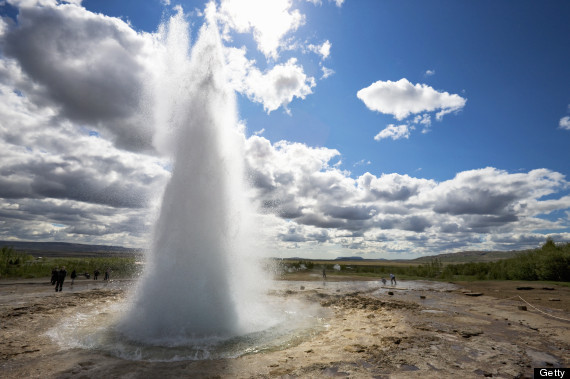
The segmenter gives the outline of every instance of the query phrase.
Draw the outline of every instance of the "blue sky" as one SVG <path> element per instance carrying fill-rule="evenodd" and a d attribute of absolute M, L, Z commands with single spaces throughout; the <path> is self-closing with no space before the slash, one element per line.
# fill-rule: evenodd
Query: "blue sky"
<path fill-rule="evenodd" d="M 256 201 L 282 204 L 266 222 L 273 255 L 327 257 L 334 255 L 362 255 L 366 257 L 404 257 L 464 250 L 506 250 L 539 246 L 549 235 L 557 241 L 570 241 L 570 117 L 570 3 L 562 1 L 274 1 L 280 12 L 267 9 L 260 19 L 246 10 L 247 1 L 225 0 L 215 4 L 238 101 L 239 117 L 246 126 L 247 151 L 253 154 L 262 146 L 272 152 L 273 162 L 260 162 L 248 157 L 248 168 L 258 180 Z M 70 2 L 9 0 L 0 3 L 3 24 L 0 28 L 3 94 L 23 94 L 6 102 L 0 116 L 5 157 L 3 179 L 9 189 L 0 194 L 5 220 L 0 239 L 51 240 L 144 246 L 151 222 L 136 223 L 151 207 L 123 199 L 122 190 L 146 199 L 161 189 L 168 178 L 168 158 L 149 150 L 146 132 L 136 131 L 135 105 L 118 109 L 120 95 L 129 88 L 142 89 L 148 60 L 140 46 L 149 44 L 161 24 L 183 11 L 193 42 L 204 19 L 205 1 L 74 1 Z M 91 175 L 117 192 L 112 197 L 89 192 L 72 166 L 61 163 L 80 152 L 56 152 L 58 145 L 65 145 L 61 130 L 86 130 L 97 139 L 98 163 L 117 159 L 125 173 L 144 175 L 152 190 L 136 183 L 122 184 L 95 168 Z M 97 72 L 116 75 L 104 62 L 115 62 L 117 50 L 98 51 L 104 38 L 125 38 L 115 71 L 132 73 L 98 89 Z M 278 179 L 287 175 L 315 184 L 315 194 L 327 193 L 317 177 L 346 190 L 334 196 L 316 195 L 316 204 L 303 197 L 298 183 L 288 187 Z M 47 158 L 27 157 L 26 176 L 16 176 L 19 146 L 48 153 L 59 168 L 51 177 L 39 177 Z M 86 92 L 107 93 L 108 103 L 97 104 L 99 116 L 92 117 L 90 106 L 81 105 L 69 88 L 83 84 Z M 318 160 L 319 166 L 304 178 L 307 169 L 287 155 L 295 154 Z M 34 36 L 48 32 L 58 43 L 53 48 L 36 46 Z M 33 135 L 50 123 L 50 142 Z M 275 31 L 262 22 L 284 26 L 274 39 L 262 39 Z M 62 69 L 40 67 L 32 55 Z M 93 212 L 101 216 L 83 217 L 86 208 L 107 207 Z M 52 79 L 59 76 L 73 84 L 62 88 Z M 90 167 L 97 167 L 84 156 L 77 160 Z M 51 205 L 57 207 L 51 218 L 44 215 Z M 45 118 L 30 120 L 32 110 Z M 140 154 L 140 167 L 131 162 Z M 46 183 L 54 190 L 37 189 Z M 40 218 L 33 209 L 45 210 Z M 120 221 L 111 209 L 124 216 Z M 34 225 L 23 225 L 32 218 Z"/>
<path fill-rule="evenodd" d="M 568 175 L 569 157 L 564 147 L 568 141 L 568 133 L 558 127 L 559 120 L 568 114 L 570 73 L 568 65 L 569 22 L 570 6 L 563 1 L 535 2 L 484 1 L 476 2 L 436 1 L 387 1 L 367 2 L 347 1 L 339 7 L 325 3 L 317 6 L 307 2 L 296 2 L 292 5 L 306 15 L 306 24 L 291 34 L 300 39 L 328 40 L 332 43 L 331 54 L 326 62 L 336 73 L 325 80 L 319 80 L 312 94 L 302 101 L 296 100 L 291 104 L 291 116 L 279 109 L 267 115 L 260 104 L 252 104 L 245 96 L 240 98 L 240 115 L 247 120 L 249 132 L 265 129 L 264 135 L 272 141 L 283 139 L 338 149 L 342 153 L 345 167 L 359 175 L 366 170 L 403 173 L 441 180 L 450 179 L 459 171 L 490 166 L 512 171 L 546 167 Z M 355 95 L 357 91 L 378 80 L 398 80 L 405 77 L 413 83 L 423 83 L 439 90 L 458 94 L 468 100 L 466 106 L 459 112 L 433 124 L 430 132 L 422 135 L 418 129 L 406 140 L 377 142 L 370 137 L 394 121 L 392 117 L 369 111 Z M 128 19 L 137 30 L 155 31 L 165 9 L 159 2 L 149 2 L 141 6 L 137 2 L 84 1 L 82 5 L 91 10 Z M 302 62 L 308 73 L 316 78 L 321 75 L 315 56 L 291 53 L 283 53 L 282 61 L 294 55 Z M 238 40 L 246 45 L 251 56 L 264 65 L 264 57 L 256 49 L 250 34 L 238 34 Z M 188 10 L 203 8 L 203 2 L 179 2 Z M 370 161 L 370 166 L 353 166 L 361 160 Z"/>

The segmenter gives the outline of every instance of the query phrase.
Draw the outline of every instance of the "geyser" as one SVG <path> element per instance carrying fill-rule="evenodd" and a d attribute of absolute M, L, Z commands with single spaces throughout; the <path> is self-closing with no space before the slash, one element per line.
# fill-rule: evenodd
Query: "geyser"
<path fill-rule="evenodd" d="M 159 129 L 155 142 L 163 149 L 172 149 L 173 164 L 172 175 L 163 195 L 162 203 L 155 227 L 152 248 L 129 310 L 118 326 L 120 333 L 135 341 L 168 346 L 186 344 L 205 339 L 223 339 L 268 328 L 273 322 L 265 307 L 260 290 L 264 289 L 262 272 L 256 263 L 249 260 L 253 248 L 247 245 L 251 239 L 248 213 L 250 209 L 245 193 L 243 156 L 244 136 L 239 128 L 235 96 L 227 81 L 222 46 L 215 22 L 207 22 L 201 29 L 198 37 L 189 55 L 188 27 L 181 12 L 161 28 L 164 57 L 156 69 L 159 73 L 153 83 L 153 117 Z"/>

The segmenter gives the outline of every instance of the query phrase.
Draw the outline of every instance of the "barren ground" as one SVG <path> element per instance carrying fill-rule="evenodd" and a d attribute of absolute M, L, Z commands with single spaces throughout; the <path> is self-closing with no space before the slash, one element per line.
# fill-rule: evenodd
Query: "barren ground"
<path fill-rule="evenodd" d="M 382 286 L 379 282 L 359 282 L 357 278 L 329 277 L 326 283 L 316 276 L 301 275 L 282 282 L 270 294 L 275 297 L 299 299 L 330 310 L 326 330 L 296 345 L 281 350 L 247 355 L 236 358 L 195 361 L 153 362 L 124 360 L 99 350 L 62 347 L 45 334 L 48 330 L 79 311 L 86 312 L 104 304 L 123 301 L 128 280 L 108 283 L 78 280 L 72 290 L 67 282 L 62 293 L 54 293 L 47 280 L 0 281 L 0 378 L 95 378 L 206 377 L 219 378 L 282 377 L 427 378 L 532 377 L 534 367 L 570 367 L 570 288 L 529 282 L 477 282 L 465 283 L 399 282 L 395 288 Z M 345 285 L 338 285 L 340 280 L 351 280 Z"/>

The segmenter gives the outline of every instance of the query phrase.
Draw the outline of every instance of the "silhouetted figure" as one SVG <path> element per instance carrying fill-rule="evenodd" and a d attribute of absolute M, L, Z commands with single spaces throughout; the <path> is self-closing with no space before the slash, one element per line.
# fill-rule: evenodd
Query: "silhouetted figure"
<path fill-rule="evenodd" d="M 110 279 L 110 275 L 109 271 L 111 270 L 107 269 L 106 268 L 104 279 L 106 281 Z"/>
<path fill-rule="evenodd" d="M 100 272 L 97 268 L 94 272 L 94 280 L 98 280 L 98 275 L 99 277 Z"/>
<path fill-rule="evenodd" d="M 58 276 L 55 288 L 56 293 L 57 291 L 61 292 L 62 291 L 62 287 L 66 276 L 67 276 L 67 272 L 65 269 L 65 267 L 62 267 L 58 272 Z"/>
<path fill-rule="evenodd" d="M 51 278 L 51 283 L 52 285 L 56 284 L 58 276 L 58 269 L 59 268 L 55 267 L 52 269 Z"/>
<path fill-rule="evenodd" d="M 74 269 L 71 274 L 70 277 L 72 281 L 71 280 L 71 285 L 75 284 L 74 283 L 74 281 L 77 276 L 76 270 Z"/>
<path fill-rule="evenodd" d="M 385 278 L 381 278 L 381 280 L 384 286 L 386 285 L 387 281 Z"/>
<path fill-rule="evenodd" d="M 391 285 L 397 285 L 396 278 L 394 274 L 390 274 L 390 277 Z"/>
<path fill-rule="evenodd" d="M 324 267 L 323 268 L 322 273 L 323 279 L 326 279 L 326 271 Z"/>

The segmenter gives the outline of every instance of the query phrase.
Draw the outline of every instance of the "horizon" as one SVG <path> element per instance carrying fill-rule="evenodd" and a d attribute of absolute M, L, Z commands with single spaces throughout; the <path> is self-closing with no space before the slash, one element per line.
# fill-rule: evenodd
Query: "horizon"
<path fill-rule="evenodd" d="M 207 17 L 216 21 L 223 38 L 228 84 L 236 94 L 251 199 L 264 234 L 258 245 L 268 256 L 285 258 L 300 255 L 316 259 L 358 255 L 365 259 L 406 259 L 464 251 L 515 251 L 538 248 L 550 237 L 556 242 L 570 242 L 570 95 L 569 2 L 483 1 L 477 3 L 396 1 L 366 3 L 352 0 L 200 1 L 152 0 L 142 6 L 134 1 L 8 1 L 0 2 L 0 218 L 0 239 L 90 244 L 147 249 L 163 189 L 172 172 L 171 143 L 166 126 L 153 124 L 150 99 L 157 91 L 150 85 L 163 66 L 157 57 L 164 47 L 164 30 L 172 16 L 188 21 L 190 49 Z"/>

